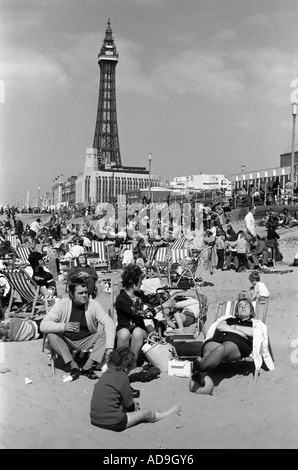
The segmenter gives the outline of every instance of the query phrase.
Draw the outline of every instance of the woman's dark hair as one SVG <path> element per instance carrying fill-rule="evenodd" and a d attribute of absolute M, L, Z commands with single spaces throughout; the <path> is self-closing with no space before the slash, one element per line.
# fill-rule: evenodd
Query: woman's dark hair
<path fill-rule="evenodd" d="M 75 293 L 76 287 L 79 286 L 88 288 L 88 287 L 84 279 L 80 277 L 72 276 L 68 286 L 69 294 L 71 297 Z"/>
<path fill-rule="evenodd" d="M 133 285 L 137 285 L 140 280 L 144 278 L 144 274 L 140 266 L 133 264 L 128 264 L 124 269 L 122 275 L 122 284 L 125 289 L 128 288 L 132 287 Z"/>
<path fill-rule="evenodd" d="M 115 367 L 117 371 L 123 370 L 124 372 L 128 372 L 134 368 L 136 363 L 136 359 L 134 353 L 127 347 L 119 347 L 110 353 L 108 360 L 108 368 L 113 367 Z"/>
<path fill-rule="evenodd" d="M 255 315 L 255 313 L 254 308 L 252 303 L 249 299 L 245 298 L 240 298 L 237 302 L 235 306 L 235 316 L 237 317 L 239 307 L 239 303 L 241 302 L 245 302 L 250 305 L 250 318 L 254 317 Z"/>

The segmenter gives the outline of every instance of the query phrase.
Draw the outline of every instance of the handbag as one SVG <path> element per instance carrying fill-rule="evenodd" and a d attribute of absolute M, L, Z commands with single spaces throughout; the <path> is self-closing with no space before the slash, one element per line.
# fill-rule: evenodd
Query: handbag
<path fill-rule="evenodd" d="M 179 357 L 177 355 L 176 349 L 172 344 L 168 343 L 166 339 L 161 337 L 158 333 L 152 331 L 147 338 L 147 342 L 143 345 L 142 350 L 145 356 L 152 365 L 159 368 L 161 372 L 168 372 L 168 364 L 169 360 Z"/>

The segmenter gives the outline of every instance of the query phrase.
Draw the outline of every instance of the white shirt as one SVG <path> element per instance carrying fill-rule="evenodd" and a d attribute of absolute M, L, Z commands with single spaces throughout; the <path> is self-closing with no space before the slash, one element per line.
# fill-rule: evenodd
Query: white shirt
<path fill-rule="evenodd" d="M 82 237 L 83 241 L 83 245 L 87 248 L 91 247 L 91 240 L 87 237 L 84 236 Z"/>
<path fill-rule="evenodd" d="M 86 253 L 85 252 L 84 247 L 83 247 L 79 245 L 75 245 L 65 254 L 64 259 L 71 259 L 76 258 L 82 254 Z"/>
<path fill-rule="evenodd" d="M 250 234 L 254 236 L 256 235 L 255 220 L 252 212 L 249 211 L 247 215 L 246 215 L 244 219 L 245 223 L 246 229 Z"/>
<path fill-rule="evenodd" d="M 176 307 L 180 309 L 180 308 L 192 311 L 196 319 L 199 317 L 200 313 L 200 304 L 198 300 L 193 298 L 189 298 L 186 300 L 176 302 Z"/>
<path fill-rule="evenodd" d="M 37 233 L 39 232 L 42 227 L 37 221 L 33 221 L 30 226 L 30 230 L 35 231 Z"/>
<path fill-rule="evenodd" d="M 130 264 L 134 264 L 134 260 L 133 251 L 131 250 L 125 250 L 123 256 L 122 265 L 124 266 Z"/>
<path fill-rule="evenodd" d="M 258 296 L 255 298 L 259 299 L 259 297 L 269 297 L 269 292 L 266 286 L 263 282 L 260 281 L 256 283 L 254 287 L 254 293 Z"/>

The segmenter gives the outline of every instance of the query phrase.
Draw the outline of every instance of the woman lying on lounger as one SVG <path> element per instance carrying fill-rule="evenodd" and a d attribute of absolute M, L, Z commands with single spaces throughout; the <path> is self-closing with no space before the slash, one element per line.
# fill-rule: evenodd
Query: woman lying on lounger
<path fill-rule="evenodd" d="M 274 363 L 269 351 L 267 328 L 263 322 L 254 318 L 254 308 L 250 300 L 243 298 L 238 301 L 235 308 L 235 317 L 228 314 L 221 317 L 211 325 L 209 329 L 201 351 L 201 361 L 198 357 L 194 362 L 192 377 L 189 386 L 191 392 L 198 393 L 210 393 L 205 380 L 206 373 L 210 370 L 218 366 L 223 362 L 234 362 L 240 359 L 252 355 L 255 364 L 256 370 L 260 369 L 264 361 L 269 370 L 274 370 Z M 208 383 L 210 381 L 208 376 Z"/>

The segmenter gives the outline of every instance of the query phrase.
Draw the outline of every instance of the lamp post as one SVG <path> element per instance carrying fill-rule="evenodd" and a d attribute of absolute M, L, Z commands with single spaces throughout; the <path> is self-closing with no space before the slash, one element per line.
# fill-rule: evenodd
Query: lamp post
<path fill-rule="evenodd" d="M 292 198 L 294 194 L 295 174 L 295 128 L 297 112 L 297 106 L 298 106 L 296 102 L 292 102 L 292 114 L 293 118 L 292 133 L 292 145 L 291 164 L 291 188 Z"/>
<path fill-rule="evenodd" d="M 150 202 L 151 202 L 151 167 L 152 155 L 153 154 L 149 153 L 149 171 L 148 188 L 148 194 Z"/>
<path fill-rule="evenodd" d="M 38 210 L 40 207 L 40 189 L 41 189 L 40 185 L 38 185 Z"/>
<path fill-rule="evenodd" d="M 241 167 L 242 177 L 242 181 L 244 181 L 245 177 L 244 179 L 245 165 L 242 165 Z"/>

